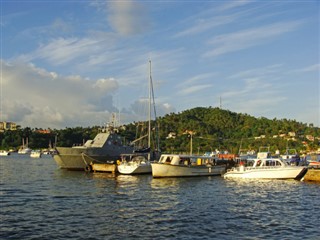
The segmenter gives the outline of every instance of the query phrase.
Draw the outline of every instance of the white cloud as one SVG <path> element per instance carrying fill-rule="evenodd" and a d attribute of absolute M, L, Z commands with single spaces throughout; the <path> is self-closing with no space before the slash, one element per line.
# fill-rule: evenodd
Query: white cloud
<path fill-rule="evenodd" d="M 246 5 L 253 2 L 252 0 L 239 0 L 235 1 L 226 1 L 228 2 L 217 8 L 219 9 L 216 10 L 220 11 L 224 11 L 239 7 Z"/>
<path fill-rule="evenodd" d="M 213 28 L 230 23 L 234 21 L 236 19 L 235 16 L 220 16 L 216 17 L 210 18 L 205 19 L 205 18 L 198 20 L 190 27 L 189 28 L 174 35 L 176 37 L 184 37 L 192 35 L 194 35 L 205 32 Z"/>
<path fill-rule="evenodd" d="M 3 116 L 4 120 L 16 122 L 21 125 L 35 127 L 66 127 L 62 124 L 67 124 L 68 126 L 81 125 L 86 126 L 95 124 L 107 117 L 109 112 L 118 111 L 113 105 L 113 99 L 112 95 L 117 91 L 118 87 L 116 80 L 112 79 L 99 79 L 96 81 L 91 81 L 78 76 L 58 76 L 56 73 L 48 72 L 44 69 L 37 68 L 33 65 L 28 65 L 21 63 L 12 63 L 9 65 L 3 62 L 2 77 L 3 75 L 2 90 L 2 108 Z"/>
<path fill-rule="evenodd" d="M 208 44 L 214 47 L 213 49 L 207 51 L 203 56 L 206 57 L 216 57 L 220 55 L 245 49 L 255 46 L 263 44 L 270 40 L 283 34 L 288 32 L 295 31 L 302 23 L 302 21 L 292 21 L 290 22 L 286 22 L 278 23 L 267 25 L 260 27 L 249 29 L 227 34 L 223 34 L 215 37 L 208 41 Z"/>
<path fill-rule="evenodd" d="M 184 88 L 184 89 L 179 90 L 177 94 L 182 95 L 189 95 L 189 94 L 201 91 L 201 90 L 210 88 L 214 85 L 210 84 L 206 84 L 202 85 L 196 85 Z"/>
<path fill-rule="evenodd" d="M 320 64 L 315 64 L 313 65 L 312 65 L 299 69 L 294 70 L 294 72 L 311 72 L 316 71 L 320 72 Z"/>

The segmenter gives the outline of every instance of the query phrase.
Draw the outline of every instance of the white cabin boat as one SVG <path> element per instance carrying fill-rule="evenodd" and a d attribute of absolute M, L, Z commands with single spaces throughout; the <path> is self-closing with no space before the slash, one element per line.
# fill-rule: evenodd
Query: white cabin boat
<path fill-rule="evenodd" d="M 118 165 L 118 169 L 119 173 L 124 174 L 138 174 L 151 173 L 152 171 L 151 164 L 149 160 L 148 159 L 148 155 L 146 154 L 122 154 L 121 157 L 120 164 Z"/>
<path fill-rule="evenodd" d="M 258 159 L 252 159 L 247 161 L 246 165 L 242 164 L 238 167 L 234 167 L 226 172 L 224 175 L 224 178 L 229 178 L 258 179 L 298 179 L 302 177 L 306 172 L 306 168 L 302 166 L 290 166 L 284 161 L 278 158 L 260 158 L 262 159 L 256 158 Z"/>
<path fill-rule="evenodd" d="M 226 168 L 226 164 L 217 165 L 219 163 L 214 157 L 206 156 L 187 155 L 167 154 L 162 154 L 158 163 L 151 163 L 152 169 L 152 173 L 153 177 L 180 177 L 203 176 L 219 176 L 224 173 Z"/>

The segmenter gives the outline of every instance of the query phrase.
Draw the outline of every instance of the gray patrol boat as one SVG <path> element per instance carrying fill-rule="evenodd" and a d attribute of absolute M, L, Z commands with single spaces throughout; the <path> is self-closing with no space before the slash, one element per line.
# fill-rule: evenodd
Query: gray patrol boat
<path fill-rule="evenodd" d="M 133 146 L 124 145 L 120 136 L 116 133 L 118 129 L 113 126 L 107 126 L 103 131 L 97 134 L 93 140 L 88 140 L 85 144 L 81 146 L 65 147 L 56 147 L 57 152 L 53 157 L 58 166 L 62 169 L 75 170 L 88 170 L 88 166 L 89 168 L 92 163 L 103 163 L 116 164 L 116 160 L 120 157 L 121 154 L 126 154 L 133 153 Z"/>

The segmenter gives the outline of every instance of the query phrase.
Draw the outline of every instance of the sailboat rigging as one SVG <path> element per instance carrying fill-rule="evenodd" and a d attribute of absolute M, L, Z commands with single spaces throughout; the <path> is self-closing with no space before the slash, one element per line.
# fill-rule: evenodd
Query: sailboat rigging
<path fill-rule="evenodd" d="M 155 112 L 155 105 L 153 87 L 152 79 L 151 74 L 151 61 L 149 61 L 149 65 L 150 69 L 149 74 L 149 90 L 148 121 L 148 141 L 147 148 L 142 149 L 138 149 L 132 154 L 121 154 L 121 161 L 118 167 L 118 171 L 123 174 L 133 174 L 150 173 L 152 172 L 151 165 L 151 159 L 154 160 L 153 158 L 156 156 L 155 151 L 151 150 L 151 104 L 153 101 L 154 110 Z M 153 147 L 159 152 L 159 144 Z M 147 136 L 145 135 L 135 140 L 135 142 Z M 156 111 L 155 113 L 155 119 L 156 117 Z"/>

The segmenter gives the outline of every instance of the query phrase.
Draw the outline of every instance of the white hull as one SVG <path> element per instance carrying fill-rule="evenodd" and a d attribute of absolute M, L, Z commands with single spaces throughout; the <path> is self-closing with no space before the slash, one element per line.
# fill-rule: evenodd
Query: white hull
<path fill-rule="evenodd" d="M 23 148 L 18 150 L 18 154 L 30 154 L 32 150 L 29 148 Z"/>
<path fill-rule="evenodd" d="M 211 166 L 207 166 L 203 165 L 199 166 L 191 166 L 177 165 L 173 165 L 161 163 L 153 163 L 151 164 L 152 168 L 152 173 L 153 177 L 181 177 L 202 176 L 221 176 L 225 171 L 225 166 L 217 166 L 219 165 Z"/>
<path fill-rule="evenodd" d="M 31 152 L 30 157 L 33 158 L 41 158 L 42 154 L 41 152 Z"/>
<path fill-rule="evenodd" d="M 0 156 L 6 156 L 10 155 L 10 152 L 3 150 L 0 151 Z"/>
<path fill-rule="evenodd" d="M 152 171 L 151 165 L 150 162 L 142 163 L 130 162 L 128 163 L 123 163 L 119 165 L 118 164 L 118 169 L 119 173 L 124 174 L 144 174 L 151 173 Z"/>
<path fill-rule="evenodd" d="M 263 168 L 259 167 L 255 168 L 251 167 L 246 168 L 246 167 L 241 168 L 241 167 L 231 169 L 231 170 L 224 174 L 224 178 L 233 178 L 254 179 L 294 179 L 298 177 L 298 175 L 306 168 L 297 166 L 298 167 L 269 167 Z"/>

